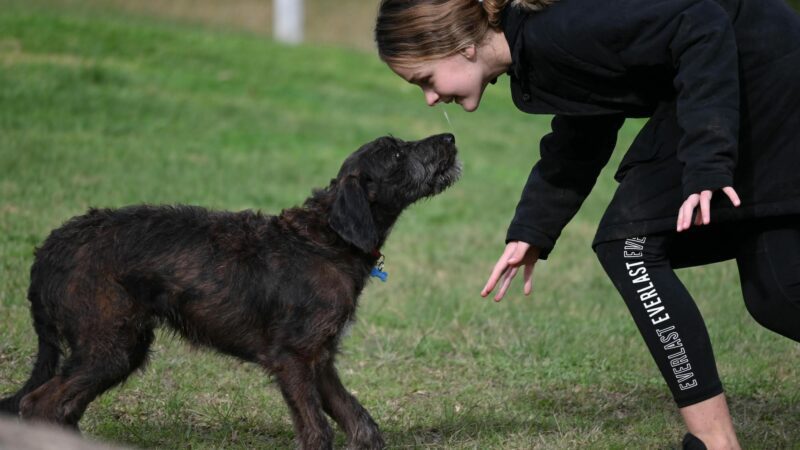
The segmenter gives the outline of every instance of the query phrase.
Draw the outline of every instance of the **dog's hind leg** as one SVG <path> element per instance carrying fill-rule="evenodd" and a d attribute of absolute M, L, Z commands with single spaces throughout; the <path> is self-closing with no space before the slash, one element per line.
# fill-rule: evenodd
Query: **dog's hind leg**
<path fill-rule="evenodd" d="M 20 412 L 23 418 L 43 420 L 77 428 L 77 424 L 91 401 L 106 390 L 121 382 L 146 361 L 149 347 L 154 337 L 153 330 L 149 327 L 138 331 L 132 337 L 129 333 L 123 339 L 118 332 L 131 330 L 95 330 L 97 335 L 87 336 L 80 340 L 85 347 L 73 347 L 70 355 L 57 375 L 49 381 L 23 398 L 20 403 Z"/>
<path fill-rule="evenodd" d="M 330 360 L 319 366 L 316 375 L 316 382 L 318 391 L 321 397 L 324 410 L 329 415 L 339 424 L 348 436 L 348 449 L 381 449 L 386 446 L 377 425 L 365 408 L 361 405 L 355 397 L 346 390 L 340 380 L 332 360 Z"/>
<path fill-rule="evenodd" d="M 19 415 L 20 402 L 23 397 L 51 379 L 56 371 L 60 357 L 60 350 L 58 346 L 48 341 L 48 337 L 39 332 L 39 349 L 35 364 L 29 379 L 21 389 L 13 395 L 4 399 L 0 400 L 0 412 L 16 415 Z"/>
<path fill-rule="evenodd" d="M 333 431 L 329 425 L 323 412 L 319 393 L 315 388 L 313 370 L 309 362 L 300 356 L 286 351 L 284 355 L 269 365 L 269 370 L 274 374 L 286 402 L 291 412 L 294 426 L 302 450 L 333 449 Z"/>

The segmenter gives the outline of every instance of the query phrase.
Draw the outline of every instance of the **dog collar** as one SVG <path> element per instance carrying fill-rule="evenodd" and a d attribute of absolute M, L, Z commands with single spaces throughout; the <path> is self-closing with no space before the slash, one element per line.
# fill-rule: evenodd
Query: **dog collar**
<path fill-rule="evenodd" d="M 372 251 L 372 256 L 378 258 L 375 267 L 373 267 L 369 276 L 379 278 L 382 282 L 386 282 L 388 277 L 388 273 L 383 270 L 385 258 L 383 254 L 378 250 L 376 249 Z"/>

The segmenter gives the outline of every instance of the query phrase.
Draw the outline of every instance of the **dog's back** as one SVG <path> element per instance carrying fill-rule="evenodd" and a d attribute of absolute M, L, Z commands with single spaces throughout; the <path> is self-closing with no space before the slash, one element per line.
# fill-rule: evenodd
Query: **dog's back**
<path fill-rule="evenodd" d="M 52 232 L 35 254 L 35 260 L 31 270 L 30 301 L 43 302 L 43 306 L 53 313 L 62 314 L 65 303 L 81 295 L 85 297 L 94 296 L 111 284 L 119 284 L 139 301 L 157 306 L 159 290 L 178 289 L 189 281 L 196 287 L 198 281 L 209 283 L 214 280 L 214 270 L 256 261 L 269 224 L 275 218 L 248 211 L 238 213 L 212 212 L 200 207 L 186 206 L 149 206 L 144 205 L 115 209 L 91 209 L 85 215 L 77 216 Z M 150 285 L 152 289 L 156 283 L 163 289 L 148 290 L 144 285 Z M 207 292 L 213 290 L 212 286 L 204 286 Z"/>
<path fill-rule="evenodd" d="M 46 314 L 50 322 L 58 322 L 62 340 L 72 341 L 81 334 L 80 328 L 95 325 L 98 329 L 107 328 L 111 319 L 139 322 L 144 329 L 165 321 L 192 342 L 216 346 L 252 361 L 256 356 L 236 349 L 230 342 L 240 334 L 258 327 L 261 331 L 275 312 L 262 303 L 273 291 L 283 271 L 279 264 L 270 264 L 282 251 L 282 245 L 274 230 L 276 217 L 248 211 L 234 213 L 213 211 L 191 206 L 134 206 L 116 210 L 94 209 L 69 221 L 52 233 L 38 250 L 32 268 L 29 295 L 33 310 Z"/>

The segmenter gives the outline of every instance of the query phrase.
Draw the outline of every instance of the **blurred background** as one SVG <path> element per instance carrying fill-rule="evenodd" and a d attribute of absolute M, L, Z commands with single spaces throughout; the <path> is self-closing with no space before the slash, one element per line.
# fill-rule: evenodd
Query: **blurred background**
<path fill-rule="evenodd" d="M 274 2 L 270 0 L 57 0 L 57 3 L 75 8 L 114 9 L 134 14 L 141 14 L 215 26 L 240 29 L 268 36 L 273 35 L 274 21 Z M 368 51 L 374 48 L 372 37 L 375 16 L 380 0 L 301 0 L 304 11 L 304 40 L 310 43 L 341 45 Z M 800 10 L 800 0 L 784 0 L 796 10 Z"/>
<path fill-rule="evenodd" d="M 361 298 L 358 319 L 345 340 L 338 365 L 344 381 L 376 419 L 392 448 L 536 449 L 609 448 L 675 449 L 684 431 L 672 400 L 621 300 L 589 248 L 597 223 L 616 187 L 613 171 L 643 122 L 629 119 L 620 133 L 617 150 L 580 212 L 564 231 L 549 261 L 536 265 L 534 295 L 523 298 L 520 285 L 499 305 L 478 295 L 504 244 L 505 232 L 530 169 L 539 157 L 538 142 L 550 128 L 550 117 L 519 114 L 510 100 L 507 76 L 487 88 L 479 110 L 467 115 L 456 105 L 425 106 L 420 90 L 397 77 L 376 58 L 371 29 L 379 0 L 306 0 L 303 44 L 289 45 L 273 40 L 273 1 L 241 0 L 0 0 L 0 395 L 16 390 L 28 376 L 36 348 L 26 294 L 33 252 L 51 230 L 90 207 L 116 207 L 139 203 L 184 203 L 229 210 L 256 209 L 271 213 L 304 202 L 313 188 L 326 186 L 346 156 L 368 141 L 387 133 L 409 140 L 449 131 L 455 135 L 465 170 L 461 180 L 441 195 L 409 208 L 399 220 L 384 249 L 388 283 L 370 282 Z M 85 436 L 141 448 L 294 448 L 294 434 L 283 399 L 258 367 L 189 347 L 165 331 L 157 337 L 149 367 L 93 402 L 80 424 Z M 735 263 L 730 262 L 678 272 L 704 314 L 744 449 L 800 448 L 800 347 L 757 326 L 743 306 Z M 344 447 L 343 434 L 337 433 L 337 447 Z"/>
<path fill-rule="evenodd" d="M 243 30 L 269 37 L 273 35 L 275 2 L 268 0 L 52 0 L 30 0 L 34 3 L 56 5 L 73 9 L 88 9 L 96 11 L 116 11 L 134 15 L 141 15 L 188 23 L 201 24 L 214 27 Z M 288 0 L 302 5 L 303 13 L 304 42 L 315 44 L 344 46 L 368 51 L 374 48 L 372 36 L 373 24 L 379 0 Z M 1 4 L 16 0 L 0 0 Z"/>

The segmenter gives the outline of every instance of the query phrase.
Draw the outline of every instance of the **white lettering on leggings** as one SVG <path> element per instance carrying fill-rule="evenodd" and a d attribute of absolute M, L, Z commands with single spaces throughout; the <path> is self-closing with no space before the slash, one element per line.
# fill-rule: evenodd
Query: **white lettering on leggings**
<path fill-rule="evenodd" d="M 626 262 L 626 269 L 644 310 L 648 315 L 652 324 L 666 327 L 654 329 L 663 347 L 679 389 L 687 390 L 698 386 L 698 382 L 692 371 L 692 367 L 687 354 L 675 325 L 669 325 L 671 318 L 656 289 L 650 278 L 647 268 L 642 258 L 646 236 L 626 239 L 623 252 L 624 258 L 638 260 L 631 262 Z"/>

